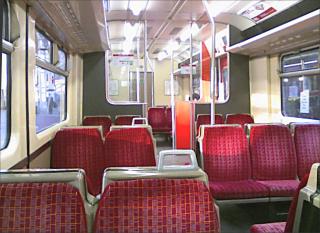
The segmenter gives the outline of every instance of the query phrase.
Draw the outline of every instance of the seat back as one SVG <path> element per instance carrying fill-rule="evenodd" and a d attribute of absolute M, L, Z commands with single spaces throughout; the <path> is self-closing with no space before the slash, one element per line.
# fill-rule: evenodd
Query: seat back
<path fill-rule="evenodd" d="M 111 120 L 110 116 L 85 116 L 83 120 L 83 125 L 86 126 L 102 126 L 103 128 L 103 135 L 106 135 L 109 131 L 112 124 L 112 120 Z"/>
<path fill-rule="evenodd" d="M 294 139 L 297 157 L 298 171 L 298 175 L 301 179 L 305 174 L 309 172 L 311 167 L 313 163 L 320 162 L 320 124 L 296 124 L 293 126 L 294 130 Z"/>
<path fill-rule="evenodd" d="M 197 131 L 197 135 L 199 135 L 200 126 L 203 125 L 210 125 L 211 123 L 211 118 L 210 114 L 198 114 L 197 117 L 196 123 Z M 224 124 L 223 116 L 220 114 L 215 114 L 215 124 Z"/>
<path fill-rule="evenodd" d="M 227 114 L 226 117 L 226 124 L 239 124 L 243 126 L 246 124 L 250 124 L 254 123 L 254 121 L 253 117 L 249 114 Z"/>
<path fill-rule="evenodd" d="M 157 133 L 164 132 L 168 131 L 166 120 L 166 109 L 163 107 L 150 107 L 148 110 L 148 121 L 154 133 Z"/>
<path fill-rule="evenodd" d="M 167 129 L 171 131 L 172 129 L 172 109 L 173 108 L 169 107 L 167 108 L 166 109 L 166 127 L 169 128 Z"/>
<path fill-rule="evenodd" d="M 255 124 L 249 125 L 250 135 L 250 147 L 252 166 L 253 177 L 260 180 L 283 180 L 296 179 L 297 170 L 296 169 L 297 165 L 296 160 L 296 155 L 292 136 L 289 129 L 285 125 L 279 124 Z"/>
<path fill-rule="evenodd" d="M 117 115 L 115 118 L 115 125 L 131 125 L 132 123 L 133 118 L 141 117 L 138 115 Z"/>
<path fill-rule="evenodd" d="M 200 150 L 205 172 L 207 173 L 210 181 L 233 181 L 249 179 L 251 176 L 251 172 L 249 148 L 246 136 L 240 125 L 214 125 L 212 126 L 201 126 L 201 137 L 199 138 Z"/>
<path fill-rule="evenodd" d="M 78 127 L 74 128 L 68 127 L 69 128 L 64 128 L 58 131 L 55 136 L 52 143 L 51 154 L 51 168 L 81 168 L 85 170 L 87 176 L 88 182 L 88 188 L 90 193 L 94 195 L 99 194 L 101 189 L 102 175 L 105 168 L 105 160 L 103 154 L 103 142 L 100 133 L 98 129 L 94 127 L 84 127 L 86 128 Z"/>
<path fill-rule="evenodd" d="M 217 211 L 212 198 L 207 187 L 201 181 L 182 179 L 139 179 L 141 180 L 118 181 L 114 182 L 107 186 L 103 194 L 97 210 L 95 221 L 95 232 L 130 232 L 134 229 L 139 232 L 214 232 L 219 232 L 219 223 Z"/>
<path fill-rule="evenodd" d="M 137 166 L 156 166 L 155 157 L 155 150 L 152 137 L 150 133 L 147 128 L 143 127 L 134 126 L 117 130 L 113 130 L 109 132 L 105 140 L 104 151 L 105 156 L 107 160 L 108 167 L 114 167 Z"/>
<path fill-rule="evenodd" d="M 84 172 L 80 170 L 58 170 L 40 169 L 34 170 L 17 170 L 1 171 L 0 174 L 0 232 L 87 232 L 86 215 L 87 211 L 88 226 L 92 220 L 90 216 L 89 205 L 87 198 L 86 186 L 84 176 Z"/>

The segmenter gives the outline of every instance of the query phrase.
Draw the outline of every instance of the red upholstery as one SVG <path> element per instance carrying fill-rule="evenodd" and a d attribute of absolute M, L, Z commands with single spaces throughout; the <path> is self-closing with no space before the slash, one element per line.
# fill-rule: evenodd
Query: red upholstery
<path fill-rule="evenodd" d="M 127 115 L 129 116 L 118 116 L 115 120 L 115 125 L 131 125 L 132 123 L 133 118 L 138 117 L 140 116 L 131 116 Z"/>
<path fill-rule="evenodd" d="M 211 121 L 211 119 L 210 114 L 201 114 L 197 115 L 196 125 L 197 129 L 197 133 L 199 136 L 199 129 L 201 125 L 210 125 Z M 224 124 L 224 121 L 222 115 L 218 114 L 215 114 L 215 124 Z"/>
<path fill-rule="evenodd" d="M 106 135 L 110 130 L 111 124 L 112 126 L 112 121 L 109 117 L 105 116 L 89 116 L 85 118 L 84 117 L 83 124 L 85 126 L 102 126 L 103 128 L 103 135 Z"/>
<path fill-rule="evenodd" d="M 264 224 L 256 224 L 251 227 L 250 230 L 251 233 L 271 233 L 275 232 L 284 233 L 292 233 L 295 217 L 297 204 L 300 190 L 306 186 L 308 179 L 309 175 L 307 174 L 306 174 L 301 181 L 295 192 L 294 196 L 289 209 L 288 215 L 287 222 L 270 223 Z"/>
<path fill-rule="evenodd" d="M 243 199 L 250 198 L 267 197 L 269 196 L 269 192 L 268 188 L 263 185 L 251 180 L 244 180 L 242 181 L 233 181 L 219 182 L 215 181 L 213 182 L 209 182 L 209 185 L 212 196 L 216 199 L 222 200 L 225 199 Z"/>
<path fill-rule="evenodd" d="M 81 168 L 85 170 L 88 181 L 88 189 L 91 194 L 96 195 L 100 193 L 101 189 L 102 180 L 103 172 L 105 168 L 105 162 L 103 154 L 103 142 L 101 138 L 101 135 L 98 129 L 90 128 L 66 128 L 57 132 L 53 140 L 51 152 L 51 168 Z"/>
<path fill-rule="evenodd" d="M 56 183 L 16 183 L 14 184 L 8 183 L 6 184 L 0 184 L 0 232 L 7 232 L 5 233 L 15 232 L 87 232 L 86 220 L 84 208 L 80 194 L 77 189 L 68 184 Z"/>
<path fill-rule="evenodd" d="M 213 201 L 207 188 L 202 182 L 196 180 L 172 179 L 168 180 L 158 179 L 147 179 L 143 180 L 138 180 L 114 182 L 107 186 L 100 201 L 95 220 L 94 232 L 98 233 L 107 232 L 134 232 L 151 232 L 155 233 L 172 232 L 210 232 L 212 233 L 219 232 L 219 223 L 216 211 L 214 207 Z"/>
<path fill-rule="evenodd" d="M 254 120 L 250 114 L 227 114 L 226 119 L 226 124 L 239 124 L 243 126 L 246 124 L 254 123 Z"/>
<path fill-rule="evenodd" d="M 295 125 L 294 138 L 297 156 L 298 174 L 299 178 L 302 178 L 305 174 L 309 172 L 313 163 L 320 162 L 320 124 L 312 124 L 308 125 Z"/>
<path fill-rule="evenodd" d="M 250 229 L 250 232 L 253 233 L 284 233 L 286 222 L 276 222 L 276 223 L 258 224 L 253 225 Z"/>
<path fill-rule="evenodd" d="M 253 173 L 253 177 L 259 180 L 294 180 L 296 177 L 296 158 L 294 146 L 292 138 L 289 130 L 286 126 L 282 125 L 253 125 L 250 131 L 250 147 Z"/>
<path fill-rule="evenodd" d="M 104 151 L 107 161 L 108 167 L 114 167 L 137 166 L 156 166 L 154 148 L 152 137 L 149 132 L 147 128 L 126 128 L 128 129 L 123 129 L 111 131 L 107 136 L 105 142 L 105 147 Z"/>
<path fill-rule="evenodd" d="M 293 195 L 299 184 L 299 181 L 297 180 L 272 180 L 268 181 L 256 181 L 258 182 L 261 184 L 262 184 L 268 188 L 270 192 L 270 196 L 275 196 L 279 197 L 282 196 L 286 197 L 289 196 L 293 196 Z"/>
<path fill-rule="evenodd" d="M 148 109 L 148 122 L 151 126 L 154 133 L 169 133 L 170 131 L 167 126 L 166 111 L 165 107 L 153 107 Z"/>
<path fill-rule="evenodd" d="M 202 146 L 204 165 L 204 169 L 208 175 L 210 181 L 231 181 L 246 180 L 251 178 L 251 172 L 249 152 L 248 144 L 245 133 L 240 126 L 217 126 L 205 128 L 203 137 Z"/>
<path fill-rule="evenodd" d="M 167 107 L 169 108 L 166 108 L 166 123 L 168 130 L 172 131 L 170 130 L 172 130 L 172 112 L 171 107 Z"/>

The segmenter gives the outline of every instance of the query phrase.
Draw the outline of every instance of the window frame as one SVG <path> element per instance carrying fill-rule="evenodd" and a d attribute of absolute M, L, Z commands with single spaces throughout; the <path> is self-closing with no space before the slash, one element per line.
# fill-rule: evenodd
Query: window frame
<path fill-rule="evenodd" d="M 1 151 L 7 148 L 10 142 L 11 136 L 11 129 L 12 121 L 11 123 L 12 95 L 12 86 L 11 65 L 11 54 L 13 51 L 13 46 L 10 42 L 10 3 L 6 0 L 4 0 L 2 6 L 2 18 L 5 19 L 5 28 L 4 37 L 3 39 L 1 34 L 2 46 L 1 56 L 2 58 L 2 54 L 6 54 L 7 58 L 7 81 L 6 79 L 7 85 L 7 111 L 6 115 L 7 119 L 6 132 L 6 141 L 2 148 L 0 144 L 0 151 Z M 2 79 L 2 69 L 1 70 L 0 79 Z M 2 67 L 2 63 L 3 61 L 1 57 L 1 59 L 1 67 Z"/>
<path fill-rule="evenodd" d="M 319 75 L 320 77 L 320 45 L 315 45 L 317 46 L 308 47 L 297 51 L 293 51 L 286 53 L 282 54 L 280 57 L 279 67 L 280 75 L 280 89 L 281 109 L 281 115 L 284 117 L 301 119 L 314 120 L 319 121 L 320 117 L 318 118 L 302 117 L 304 118 L 297 116 L 286 116 L 285 114 L 284 103 L 283 94 L 284 96 L 283 89 L 283 79 L 287 78 L 288 79 L 292 78 L 296 78 L 300 76 L 305 76 L 309 77 L 313 75 Z M 319 52 L 318 53 L 318 59 L 319 63 L 318 68 L 312 69 L 305 69 L 307 70 L 302 69 L 301 71 L 295 71 L 283 73 L 283 61 L 285 57 L 289 56 L 296 55 L 310 51 L 315 50 L 316 48 Z M 320 82 L 320 78 L 319 76 L 319 80 Z"/>
<path fill-rule="evenodd" d="M 40 33 L 45 37 L 51 42 L 50 61 L 50 62 L 47 61 L 37 56 L 37 52 L 35 53 L 36 61 L 35 69 L 40 68 L 57 75 L 62 76 L 65 78 L 65 93 L 64 100 L 65 98 L 64 115 L 64 119 L 54 124 L 52 124 L 38 131 L 36 130 L 37 135 L 67 120 L 68 116 L 68 82 L 69 72 L 67 68 L 68 58 L 68 53 L 60 46 L 53 40 L 51 38 L 46 32 L 40 29 L 36 25 L 36 32 Z M 53 64 L 54 60 L 54 45 L 58 45 L 56 47 L 58 53 L 59 49 L 65 53 L 65 68 L 64 70 Z M 36 124 L 37 113 L 35 116 L 35 126 Z M 37 45 L 37 37 L 36 39 L 36 47 Z"/>

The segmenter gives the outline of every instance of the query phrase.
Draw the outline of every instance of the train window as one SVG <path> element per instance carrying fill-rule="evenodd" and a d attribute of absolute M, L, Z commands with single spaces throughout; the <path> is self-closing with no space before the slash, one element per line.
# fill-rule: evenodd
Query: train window
<path fill-rule="evenodd" d="M 67 66 L 67 57 L 65 52 L 61 49 L 59 49 L 58 52 L 58 62 L 56 66 L 63 70 L 66 70 Z"/>
<path fill-rule="evenodd" d="M 66 119 L 66 77 L 56 74 L 52 72 L 39 67 L 36 68 L 35 89 L 36 115 L 36 129 L 37 133 L 42 131 Z"/>
<path fill-rule="evenodd" d="M 8 145 L 10 138 L 10 120 L 11 122 L 10 115 L 11 111 L 10 80 L 10 53 L 13 51 L 8 47 L 12 47 L 12 45 L 9 41 L 9 6 L 7 1 L 3 1 L 2 8 L 2 42 L 8 46 L 2 46 L 1 63 L 1 69 L 0 104 L 0 150 L 4 149 Z"/>
<path fill-rule="evenodd" d="M 62 49 L 58 49 L 58 46 L 53 46 L 54 42 L 50 40 L 41 32 L 37 31 L 36 39 L 37 45 L 37 65 L 34 79 L 35 93 L 36 117 L 36 132 L 38 133 L 56 124 L 65 120 L 67 116 L 67 80 L 68 72 L 66 71 L 67 63 L 67 54 Z M 57 54 L 57 64 L 53 66 L 53 54 Z"/>
<path fill-rule="evenodd" d="M 1 128 L 0 133 L 0 149 L 4 149 L 7 145 L 9 141 L 10 135 L 10 99 L 9 90 L 10 92 L 9 85 L 9 55 L 4 53 L 2 53 L 1 76 L 1 99 L 0 97 L 1 103 L 1 120 L 0 124 Z"/>
<path fill-rule="evenodd" d="M 320 87 L 319 56 L 320 58 L 319 48 L 292 55 L 287 55 L 282 57 L 281 65 L 282 75 L 281 81 L 282 101 L 282 112 L 283 116 L 292 117 L 314 119 L 320 119 Z"/>
<path fill-rule="evenodd" d="M 37 40 L 36 47 L 36 53 L 37 57 L 49 63 L 52 63 L 52 42 L 42 33 L 38 31 L 36 31 L 36 42 Z"/>

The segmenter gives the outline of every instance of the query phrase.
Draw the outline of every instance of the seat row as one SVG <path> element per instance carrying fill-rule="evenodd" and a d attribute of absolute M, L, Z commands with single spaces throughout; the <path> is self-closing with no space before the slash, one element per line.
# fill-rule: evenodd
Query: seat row
<path fill-rule="evenodd" d="M 155 155 L 155 148 L 150 127 L 142 125 L 140 126 L 132 126 L 128 127 L 124 126 L 112 126 L 110 131 L 103 140 L 101 134 L 100 127 L 86 127 L 82 126 L 78 127 L 69 127 L 63 128 L 57 132 L 52 142 L 51 157 L 51 168 L 81 168 L 85 170 L 88 178 L 88 182 L 89 192 L 97 196 L 101 190 L 101 179 L 104 169 L 108 167 L 152 166 L 156 166 Z"/>
<path fill-rule="evenodd" d="M 86 182 L 84 170 L 30 170 L 20 171 L 16 170 L 1 172 L 0 189 L 0 232 L 7 232 L 147 232 L 220 232 L 218 212 L 207 186 L 207 178 L 204 172 L 197 167 L 190 170 L 172 170 L 168 170 L 148 167 L 150 168 L 109 168 L 104 171 L 102 193 L 100 199 L 90 197 L 86 190 Z"/>
<path fill-rule="evenodd" d="M 312 164 L 320 161 L 320 124 L 305 124 L 295 125 L 293 138 L 288 126 L 280 124 L 251 124 L 249 127 L 249 144 L 244 131 L 240 125 L 213 125 L 201 126 L 201 131 L 199 139 L 202 167 L 208 175 L 209 179 L 210 189 L 214 198 L 221 200 L 248 199 L 263 198 L 270 201 L 270 198 L 287 197 L 291 197 L 298 185 L 298 178 L 302 178 L 306 172 L 310 170 Z"/>
<path fill-rule="evenodd" d="M 241 113 L 239 114 L 227 114 L 225 120 L 224 119 L 222 114 L 215 114 L 215 124 L 239 124 L 242 126 L 244 126 L 246 124 L 250 124 L 254 123 L 254 119 L 253 118 L 250 114 Z M 201 125 L 209 125 L 211 122 L 211 118 L 210 114 L 198 114 L 196 120 L 197 136 Z"/>

